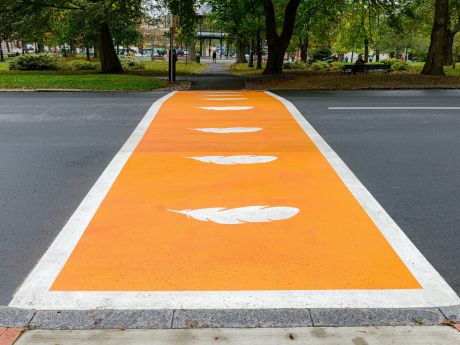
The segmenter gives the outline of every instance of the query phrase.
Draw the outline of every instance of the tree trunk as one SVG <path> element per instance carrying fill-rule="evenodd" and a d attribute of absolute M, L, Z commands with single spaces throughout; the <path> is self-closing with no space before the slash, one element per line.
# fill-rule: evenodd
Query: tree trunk
<path fill-rule="evenodd" d="M 444 59 L 445 57 L 444 64 L 446 66 L 451 66 L 453 63 L 453 45 L 456 33 L 456 31 L 448 30 L 448 32 L 446 42 L 444 49 Z"/>
<path fill-rule="evenodd" d="M 309 36 L 308 34 L 303 38 L 299 38 L 300 42 L 300 51 L 301 61 L 305 63 L 307 62 L 308 58 L 308 52 L 309 40 Z"/>
<path fill-rule="evenodd" d="M 444 63 L 445 59 L 444 52 L 445 52 L 444 47 L 445 47 L 448 34 L 448 30 L 447 26 L 448 22 L 448 0 L 436 0 L 435 9 L 434 21 L 431 36 L 431 41 L 427 59 L 421 74 L 428 75 L 445 75 L 444 68 Z"/>
<path fill-rule="evenodd" d="M 99 25 L 98 30 L 98 43 L 99 53 L 100 57 L 101 69 L 103 73 L 121 73 L 123 70 L 120 62 L 116 54 L 114 47 L 111 33 L 109 27 L 107 23 L 104 22 Z"/>
<path fill-rule="evenodd" d="M 10 45 L 7 39 L 5 42 L 8 54 L 9 53 L 11 52 Z"/>
<path fill-rule="evenodd" d="M 37 52 L 39 53 L 43 53 L 44 51 L 44 44 L 40 42 L 38 43 L 37 44 Z"/>
<path fill-rule="evenodd" d="M 258 69 L 262 69 L 262 52 L 261 41 L 260 32 L 258 32 L 256 36 L 256 46 L 257 60 L 257 64 L 256 68 Z"/>
<path fill-rule="evenodd" d="M 377 49 L 375 52 L 376 56 L 375 54 L 375 61 L 378 62 L 380 61 L 380 51 Z"/>
<path fill-rule="evenodd" d="M 289 45 L 293 32 L 297 10 L 301 0 L 289 0 L 286 6 L 284 16 L 283 27 L 281 35 L 278 35 L 276 28 L 276 22 L 275 11 L 272 0 L 264 0 L 263 2 L 265 15 L 266 31 L 268 50 L 268 58 L 266 67 L 263 74 L 281 74 L 285 52 Z"/>
<path fill-rule="evenodd" d="M 88 61 L 91 61 L 90 54 L 89 46 L 86 46 L 86 56 Z"/>
<path fill-rule="evenodd" d="M 196 52 L 195 45 L 195 41 L 193 38 L 192 41 L 189 46 L 188 49 L 188 55 L 190 59 L 190 61 L 193 61 L 195 58 Z"/>
<path fill-rule="evenodd" d="M 369 59 L 369 41 L 366 37 L 364 40 L 364 45 L 365 49 L 364 54 L 364 59 L 365 63 L 368 63 Z"/>
<path fill-rule="evenodd" d="M 236 51 L 237 55 L 236 59 L 236 63 L 247 63 L 247 60 L 245 56 L 245 51 L 243 41 L 239 38 L 237 38 L 235 43 L 236 45 Z"/>

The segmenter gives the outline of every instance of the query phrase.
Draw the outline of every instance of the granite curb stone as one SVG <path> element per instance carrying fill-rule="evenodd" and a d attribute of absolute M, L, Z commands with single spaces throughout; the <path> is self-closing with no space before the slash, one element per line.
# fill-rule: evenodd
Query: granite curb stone
<path fill-rule="evenodd" d="M 312 326 L 311 318 L 308 309 L 247 309 L 211 310 L 176 310 L 172 328 L 234 328 L 243 327 L 247 328 L 288 327 L 301 327 Z"/>
<path fill-rule="evenodd" d="M 447 320 L 457 323 L 460 323 L 460 305 L 456 305 L 458 306 L 442 307 L 440 309 L 442 313 L 443 313 Z"/>
<path fill-rule="evenodd" d="M 314 326 L 395 326 L 410 325 L 414 326 L 421 325 L 438 325 L 445 321 L 444 316 L 439 309 L 433 308 L 399 309 L 345 309 L 310 309 Z"/>
<path fill-rule="evenodd" d="M 0 306 L 0 327 L 17 328 L 23 328 L 27 326 L 34 315 L 35 311 L 34 310 L 13 308 L 8 307 Z"/>
<path fill-rule="evenodd" d="M 28 328 L 37 329 L 117 329 L 121 328 L 140 329 L 167 328 L 171 327 L 173 315 L 173 310 L 93 310 L 89 311 L 38 311 L 30 323 Z"/>

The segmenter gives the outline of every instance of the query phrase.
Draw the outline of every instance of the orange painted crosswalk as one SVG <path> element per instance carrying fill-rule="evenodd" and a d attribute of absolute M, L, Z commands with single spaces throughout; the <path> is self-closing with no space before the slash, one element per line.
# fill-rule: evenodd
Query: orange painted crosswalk
<path fill-rule="evenodd" d="M 214 94 L 207 92 L 179 92 L 165 102 L 118 176 L 60 272 L 52 284 L 50 291 L 229 291 L 252 290 L 351 290 L 418 289 L 422 287 L 323 155 L 281 102 L 265 93 L 249 92 Z M 236 98 L 230 102 L 224 98 Z"/>

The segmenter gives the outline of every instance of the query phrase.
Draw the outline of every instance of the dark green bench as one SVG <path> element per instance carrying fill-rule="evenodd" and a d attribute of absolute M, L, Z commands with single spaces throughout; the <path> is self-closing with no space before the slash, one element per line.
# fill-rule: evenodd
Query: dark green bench
<path fill-rule="evenodd" d="M 367 74 L 370 72 L 383 72 L 387 74 L 391 71 L 391 65 L 387 64 L 348 64 L 343 66 L 342 67 L 342 73 L 345 74 L 353 74 L 360 73 Z"/>

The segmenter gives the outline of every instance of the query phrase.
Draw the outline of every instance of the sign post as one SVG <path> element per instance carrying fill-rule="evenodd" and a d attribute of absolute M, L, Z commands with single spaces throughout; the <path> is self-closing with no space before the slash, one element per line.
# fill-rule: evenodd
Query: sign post
<path fill-rule="evenodd" d="M 176 79 L 176 70 L 175 65 L 177 57 L 174 50 L 174 29 L 177 25 L 177 17 L 172 15 L 168 15 L 165 19 L 165 27 L 169 28 L 170 38 L 169 56 L 168 71 L 168 78 L 169 82 L 174 82 Z"/>

